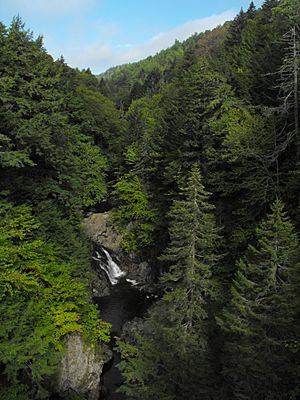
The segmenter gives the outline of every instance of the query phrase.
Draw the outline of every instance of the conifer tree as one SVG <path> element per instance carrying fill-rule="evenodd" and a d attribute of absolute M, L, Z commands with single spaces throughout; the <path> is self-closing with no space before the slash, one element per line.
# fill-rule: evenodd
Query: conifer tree
<path fill-rule="evenodd" d="M 120 365 L 125 381 L 123 391 L 131 398 L 147 400 L 156 398 L 163 399 L 210 399 L 213 385 L 210 379 L 210 369 L 208 353 L 208 303 L 215 295 L 215 286 L 213 282 L 214 271 L 218 257 L 215 253 L 216 243 L 219 237 L 212 213 L 213 207 L 207 203 L 208 194 L 202 185 L 199 167 L 195 164 L 181 192 L 182 198 L 175 201 L 169 215 L 171 219 L 170 228 L 170 243 L 161 259 L 169 263 L 169 269 L 162 277 L 161 282 L 165 290 L 162 300 L 152 310 L 151 314 L 146 323 L 143 337 L 138 337 L 136 345 L 120 342 L 118 347 L 126 360 Z"/>
<path fill-rule="evenodd" d="M 218 258 L 214 251 L 219 237 L 212 212 L 213 208 L 207 201 L 209 195 L 205 190 L 201 181 L 201 176 L 199 166 L 194 164 L 185 185 L 181 190 L 181 199 L 175 200 L 169 215 L 171 221 L 169 230 L 170 238 L 170 243 L 161 259 L 169 263 L 169 270 L 162 277 L 161 281 L 167 293 L 165 299 L 174 310 L 174 316 L 179 324 L 188 329 L 193 327 L 197 321 L 203 320 L 205 313 L 203 305 L 205 301 L 213 292 L 212 277 L 214 267 Z"/>
<path fill-rule="evenodd" d="M 208 126 L 208 121 L 222 106 L 226 99 L 232 95 L 231 90 L 222 76 L 212 70 L 205 59 L 194 59 L 196 54 L 189 54 L 196 51 L 195 48 L 186 53 L 181 65 L 179 72 L 174 81 L 163 93 L 161 104 L 163 104 L 165 115 L 166 131 L 162 145 L 165 167 L 165 180 L 167 184 L 177 182 L 179 175 L 186 175 L 194 163 L 200 162 L 203 168 L 203 173 L 206 173 L 207 161 L 209 157 L 209 153 L 220 144 L 219 138 L 210 132 Z"/>
<path fill-rule="evenodd" d="M 297 271 L 299 267 L 299 242 L 292 224 L 286 215 L 283 204 L 280 200 L 276 200 L 272 207 L 272 212 L 262 224 L 256 230 L 257 246 L 250 245 L 244 258 L 240 260 L 234 281 L 231 290 L 231 299 L 229 305 L 217 319 L 220 326 L 227 335 L 227 342 L 224 353 L 224 364 L 223 373 L 232 388 L 233 399 L 276 399 L 280 400 L 293 398 L 290 391 L 295 391 L 297 364 L 297 352 L 299 357 L 299 349 L 292 348 L 297 341 L 296 322 L 296 297 L 299 284 L 299 275 Z"/>

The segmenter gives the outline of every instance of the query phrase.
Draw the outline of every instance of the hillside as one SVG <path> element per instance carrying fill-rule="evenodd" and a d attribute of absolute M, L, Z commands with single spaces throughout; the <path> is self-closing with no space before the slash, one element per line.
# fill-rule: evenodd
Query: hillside
<path fill-rule="evenodd" d="M 142 61 L 113 68 L 95 78 L 89 70 L 80 71 L 70 68 L 62 58 L 55 61 L 47 53 L 40 38 L 34 39 L 31 31 L 26 31 L 20 18 L 15 18 L 9 27 L 0 24 L 0 268 L 0 398 L 8 400 L 51 399 L 49 383 L 58 373 L 68 338 L 75 334 L 82 336 L 87 345 L 103 354 L 109 341 L 110 325 L 103 321 L 93 298 L 92 247 L 81 227 L 85 214 L 105 209 L 106 232 L 116 230 L 123 258 L 138 266 L 149 268 L 151 282 L 140 289 L 147 299 L 147 312 L 132 321 L 132 326 L 111 341 L 111 347 L 118 350 L 121 361 L 118 366 L 122 374 L 121 394 L 100 394 L 105 399 L 172 400 L 296 400 L 300 398 L 300 341 L 299 336 L 300 234 L 300 120 L 300 13 L 298 0 L 266 0 L 258 10 L 252 3 L 233 20 L 208 32 L 196 34 L 183 43 L 176 42 L 172 47 Z M 65 399 L 89 399 L 88 395 L 69 393 Z"/>

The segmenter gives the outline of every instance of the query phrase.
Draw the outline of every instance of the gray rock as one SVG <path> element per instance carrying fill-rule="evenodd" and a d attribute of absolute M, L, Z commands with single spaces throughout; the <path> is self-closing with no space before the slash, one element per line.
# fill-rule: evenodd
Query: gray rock
<path fill-rule="evenodd" d="M 138 273 L 140 281 L 147 283 L 151 283 L 152 281 L 152 271 L 150 266 L 148 262 L 144 261 L 138 265 Z"/>
<path fill-rule="evenodd" d="M 84 342 L 82 338 L 79 334 L 74 334 L 67 337 L 66 352 L 63 358 L 61 370 L 58 379 L 58 394 L 63 397 L 66 397 L 72 393 L 75 393 L 83 396 L 88 400 L 98 400 L 100 392 L 100 379 L 104 363 L 108 361 L 109 357 L 109 350 L 107 350 L 106 345 L 103 349 L 102 352 L 88 346 Z"/>
<path fill-rule="evenodd" d="M 92 296 L 96 298 L 98 297 L 102 297 L 110 295 L 110 285 L 108 280 L 104 272 L 98 266 L 97 270 L 95 266 L 94 267 L 94 272 L 92 276 L 91 285 Z"/>
<path fill-rule="evenodd" d="M 102 297 L 109 296 L 111 292 L 110 293 L 110 289 L 106 279 L 101 279 L 98 277 L 92 281 L 92 296 L 96 298 L 98 297 Z"/>
<path fill-rule="evenodd" d="M 84 222 L 84 226 L 88 237 L 97 245 L 108 249 L 111 254 L 117 263 L 126 274 L 127 279 L 137 282 L 140 288 L 146 288 L 153 283 L 153 277 L 151 268 L 148 262 L 141 260 L 138 255 L 134 253 L 126 254 L 121 247 L 123 237 L 122 234 L 118 233 L 117 228 L 113 225 L 110 212 L 92 214 L 85 218 Z M 95 270 L 97 278 L 93 284 L 93 292 L 95 297 L 99 297 L 107 295 L 110 289 L 106 279 L 100 271 Z"/>
<path fill-rule="evenodd" d="M 97 213 L 89 215 L 84 221 L 84 226 L 88 237 L 95 243 L 101 246 L 103 246 L 118 254 L 121 250 L 122 235 L 118 233 L 116 229 L 113 225 L 111 221 L 111 213 L 106 212 L 104 213 Z"/>

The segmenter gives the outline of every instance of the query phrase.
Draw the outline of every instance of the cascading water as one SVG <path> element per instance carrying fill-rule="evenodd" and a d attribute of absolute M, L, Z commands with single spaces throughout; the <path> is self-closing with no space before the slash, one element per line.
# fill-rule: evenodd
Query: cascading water
<path fill-rule="evenodd" d="M 112 285 L 116 285 L 121 277 L 123 277 L 126 273 L 122 271 L 118 265 L 113 260 L 111 256 L 107 250 L 103 248 L 102 249 L 102 250 L 105 255 L 106 260 L 98 251 L 95 251 L 95 255 L 97 255 L 93 257 L 93 259 L 98 262 L 101 269 L 106 273 L 109 280 Z"/>
<path fill-rule="evenodd" d="M 152 298 L 139 287 L 139 282 L 133 279 L 128 272 L 128 277 L 125 277 L 126 272 L 122 271 L 118 264 L 114 261 L 110 252 L 103 247 L 99 248 L 94 251 L 93 258 L 100 269 L 104 271 L 111 285 L 108 296 L 94 297 L 94 301 L 98 304 L 101 311 L 101 318 L 106 321 L 112 324 L 111 333 L 112 340 L 111 343 L 111 348 L 113 355 L 112 359 L 104 367 L 102 379 L 101 399 L 108 400 L 125 400 L 124 395 L 117 393 L 117 389 L 121 384 L 123 379 L 117 366 L 120 360 L 120 355 L 114 349 L 115 344 L 114 337 L 121 335 L 123 324 L 135 318 L 141 318 L 144 314 L 152 301 Z"/>

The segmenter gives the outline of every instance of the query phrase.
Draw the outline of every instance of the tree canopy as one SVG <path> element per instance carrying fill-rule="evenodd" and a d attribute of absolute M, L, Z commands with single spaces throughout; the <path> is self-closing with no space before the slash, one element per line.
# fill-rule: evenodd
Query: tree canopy
<path fill-rule="evenodd" d="M 54 61 L 44 48 L 42 37 L 35 37 L 17 16 L 8 28 L 0 23 L 0 298 L 0 366 L 1 398 L 16 399 L 50 398 L 44 384 L 47 377 L 57 370 L 67 335 L 73 332 L 81 333 L 89 345 L 104 346 L 109 339 L 109 327 L 91 300 L 91 246 L 80 227 L 84 214 L 103 202 L 112 212 L 112 221 L 123 236 L 122 247 L 128 258 L 149 262 L 155 279 L 152 288 L 160 298 L 149 308 L 141 333 L 117 342 L 123 360 L 119 365 L 125 381 L 121 389 L 128 399 L 197 400 L 296 400 L 300 397 L 299 278 L 300 181 L 299 176 L 299 87 L 300 15 L 298 0 L 266 0 L 259 9 L 252 2 L 231 21 L 210 31 L 198 34 L 140 62 L 116 67 L 95 78 L 90 70 L 71 69 L 62 58 Z"/>

